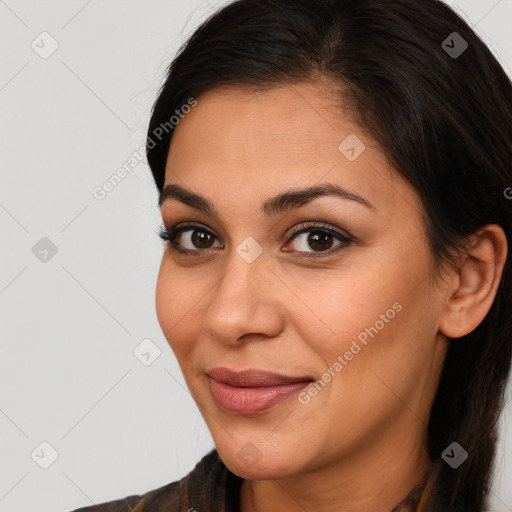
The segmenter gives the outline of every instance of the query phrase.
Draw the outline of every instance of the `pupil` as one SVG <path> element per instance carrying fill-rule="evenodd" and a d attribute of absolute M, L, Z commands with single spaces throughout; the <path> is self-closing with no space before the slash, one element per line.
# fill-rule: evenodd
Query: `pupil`
<path fill-rule="evenodd" d="M 308 242 L 313 249 L 317 248 L 321 250 L 329 249 L 332 244 L 332 237 L 329 233 L 317 232 L 312 232 L 308 237 Z M 326 248 L 325 244 L 326 242 L 330 242 Z"/>
<path fill-rule="evenodd" d="M 209 241 L 210 235 L 207 233 L 200 231 L 196 230 L 193 235 L 193 242 L 196 246 Z"/>

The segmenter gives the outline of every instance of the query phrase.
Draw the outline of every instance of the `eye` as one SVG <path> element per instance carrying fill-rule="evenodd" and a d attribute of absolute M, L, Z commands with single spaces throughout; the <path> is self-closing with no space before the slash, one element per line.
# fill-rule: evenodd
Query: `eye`
<path fill-rule="evenodd" d="M 214 247 L 214 242 L 217 237 L 209 231 L 201 226 L 191 225 L 184 225 L 180 226 L 174 225 L 166 229 L 162 228 L 158 234 L 161 239 L 169 242 L 171 248 L 177 252 L 185 254 L 200 253 L 204 249 L 209 249 Z"/>
<path fill-rule="evenodd" d="M 297 252 L 310 253 L 308 256 L 315 256 L 319 253 L 324 253 L 328 252 L 330 254 L 349 245 L 353 242 L 352 238 L 334 228 L 329 227 L 316 223 L 308 224 L 304 223 L 297 226 L 294 230 L 292 238 L 287 245 L 291 244 L 295 244 L 296 249 L 292 249 Z M 285 247 L 282 250 L 292 252 Z M 335 250 L 331 250 L 334 246 Z"/>
<path fill-rule="evenodd" d="M 353 239 L 337 229 L 311 222 L 298 224 L 292 232 L 292 236 L 287 245 L 296 244 L 296 249 L 289 249 L 283 246 L 283 252 L 298 252 L 307 257 L 321 256 L 325 253 L 331 254 L 353 243 Z M 199 255 L 209 249 L 223 246 L 218 239 L 212 232 L 201 226 L 187 224 L 189 225 L 174 225 L 160 230 L 158 234 L 162 240 L 168 241 L 171 249 L 182 254 Z"/>

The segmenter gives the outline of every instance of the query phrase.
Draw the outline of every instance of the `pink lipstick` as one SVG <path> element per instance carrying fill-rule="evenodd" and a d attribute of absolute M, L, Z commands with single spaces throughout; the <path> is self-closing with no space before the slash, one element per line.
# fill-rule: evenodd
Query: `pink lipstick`
<path fill-rule="evenodd" d="M 312 379 L 306 376 L 300 377 L 293 377 L 260 370 L 250 369 L 237 372 L 224 367 L 218 367 L 205 372 L 209 377 L 209 386 L 212 394 L 219 407 L 226 412 L 233 414 L 253 414 L 266 411 L 278 403 L 297 394 L 311 383 Z"/>

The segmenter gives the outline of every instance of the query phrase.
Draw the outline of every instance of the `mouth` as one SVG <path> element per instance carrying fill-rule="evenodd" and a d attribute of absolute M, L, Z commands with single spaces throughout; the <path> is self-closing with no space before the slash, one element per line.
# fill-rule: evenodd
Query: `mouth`
<path fill-rule="evenodd" d="M 207 371 L 210 390 L 218 406 L 225 412 L 242 415 L 264 412 L 281 402 L 297 394 L 314 380 L 308 376 L 293 377 L 260 370 L 250 369 L 237 372 L 228 368 L 218 367 Z"/>

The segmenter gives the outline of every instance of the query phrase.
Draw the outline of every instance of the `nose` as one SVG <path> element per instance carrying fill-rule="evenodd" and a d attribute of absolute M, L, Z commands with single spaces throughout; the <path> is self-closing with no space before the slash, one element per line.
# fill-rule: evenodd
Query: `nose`
<path fill-rule="evenodd" d="M 278 336 L 284 325 L 282 301 L 284 296 L 283 285 L 269 265 L 268 261 L 263 253 L 255 260 L 248 264 L 234 249 L 224 272 L 208 297 L 209 305 L 204 318 L 204 331 L 220 343 L 235 346 L 246 341 Z"/>

